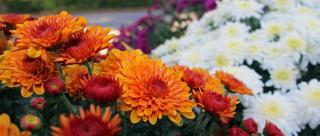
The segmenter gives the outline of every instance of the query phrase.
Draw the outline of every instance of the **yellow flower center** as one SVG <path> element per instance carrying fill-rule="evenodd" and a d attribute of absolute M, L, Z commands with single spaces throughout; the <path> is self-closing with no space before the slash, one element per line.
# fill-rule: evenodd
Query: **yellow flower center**
<path fill-rule="evenodd" d="M 279 24 L 273 23 L 271 25 L 270 23 L 267 27 L 267 32 L 272 36 L 279 34 L 281 31 L 281 26 Z"/>
<path fill-rule="evenodd" d="M 311 9 L 307 7 L 299 7 L 298 10 L 299 13 L 310 13 L 311 11 Z"/>
<path fill-rule="evenodd" d="M 251 8 L 249 1 L 241 1 L 239 5 L 240 8 L 246 10 L 250 10 Z"/>
<path fill-rule="evenodd" d="M 282 112 L 281 108 L 278 103 L 277 103 L 273 101 L 269 101 L 271 102 L 267 102 L 264 106 L 263 111 L 262 111 L 264 115 L 269 117 L 272 118 L 279 118 L 283 115 Z"/>
<path fill-rule="evenodd" d="M 288 47 L 292 50 L 296 51 L 296 50 L 300 49 L 303 45 L 304 43 L 302 39 L 298 37 L 292 37 L 288 38 L 286 42 Z"/>
<path fill-rule="evenodd" d="M 310 22 L 309 20 L 307 24 L 308 28 L 313 29 L 318 29 L 320 25 L 319 22 L 318 22 L 314 20 L 310 20 Z"/>
<path fill-rule="evenodd" d="M 253 46 L 249 46 L 249 52 L 253 54 L 257 54 L 259 49 L 256 45 L 251 45 Z"/>
<path fill-rule="evenodd" d="M 238 51 L 240 48 L 240 43 L 237 41 L 232 41 L 228 42 L 227 46 L 234 51 Z"/>
<path fill-rule="evenodd" d="M 289 0 L 277 0 L 275 1 L 277 5 L 287 5 L 289 2 Z"/>
<path fill-rule="evenodd" d="M 189 61 L 193 62 L 197 62 L 199 60 L 200 56 L 196 53 L 192 53 L 188 55 L 187 58 Z"/>
<path fill-rule="evenodd" d="M 320 88 L 318 88 L 316 89 L 310 90 L 307 95 L 307 97 L 312 104 L 320 106 Z"/>
<path fill-rule="evenodd" d="M 238 32 L 237 28 L 233 27 L 229 28 L 228 27 L 227 34 L 229 36 L 235 36 L 239 33 Z"/>
<path fill-rule="evenodd" d="M 291 72 L 289 70 L 285 69 L 282 69 L 275 71 L 275 76 L 274 76 L 276 80 L 285 82 L 289 80 L 290 80 L 291 76 Z"/>
<path fill-rule="evenodd" d="M 229 60 L 226 56 L 222 55 L 217 55 L 215 61 L 217 66 L 220 67 L 228 66 L 229 64 Z"/>

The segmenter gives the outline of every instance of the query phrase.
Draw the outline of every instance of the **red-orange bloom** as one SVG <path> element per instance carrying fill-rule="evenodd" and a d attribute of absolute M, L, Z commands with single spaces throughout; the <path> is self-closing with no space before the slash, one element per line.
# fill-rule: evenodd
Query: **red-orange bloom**
<path fill-rule="evenodd" d="M 17 42 L 16 46 L 21 49 L 29 48 L 28 55 L 33 58 L 39 57 L 40 55 L 44 58 L 46 58 L 46 53 L 45 49 L 54 47 L 55 46 L 68 38 L 73 34 L 83 31 L 86 24 L 86 20 L 82 17 L 73 17 L 66 12 L 64 11 L 57 15 L 45 16 L 33 21 L 28 21 L 23 24 L 18 24 L 16 30 L 12 30 L 13 36 L 17 37 Z"/>
<path fill-rule="evenodd" d="M 47 60 L 49 61 L 45 61 L 40 58 L 29 58 L 27 55 L 27 51 L 25 50 L 20 50 L 16 51 L 8 51 L 4 53 L 4 58 L 1 63 L 0 66 L 0 79 L 4 85 L 8 86 L 9 87 L 21 86 L 21 93 L 23 97 L 27 97 L 31 96 L 34 92 L 39 95 L 42 95 L 44 92 L 44 80 L 48 77 L 53 73 L 54 67 L 53 61 Z"/>
<path fill-rule="evenodd" d="M 118 82 L 111 78 L 102 76 L 92 76 L 87 82 L 85 92 L 86 96 L 98 102 L 107 103 L 114 101 L 116 101 L 120 96 L 121 92 L 121 88 Z"/>
<path fill-rule="evenodd" d="M 58 56 L 56 60 L 54 61 L 59 62 L 64 62 L 65 64 L 80 63 L 81 63 L 92 57 L 98 53 L 100 51 L 112 45 L 109 41 L 115 36 L 111 34 L 109 34 L 110 30 L 109 28 L 104 28 L 100 26 L 96 26 L 96 27 L 91 26 L 84 32 L 78 33 L 74 35 L 71 36 L 68 40 L 64 42 L 62 46 L 59 50 Z"/>
<path fill-rule="evenodd" d="M 194 91 L 195 99 L 196 97 L 199 106 L 203 108 L 211 114 L 219 117 L 221 122 L 225 124 L 226 124 L 235 116 L 235 112 L 236 106 L 239 102 L 237 96 L 229 97 L 231 96 L 224 96 L 221 94 L 211 91 Z"/>
<path fill-rule="evenodd" d="M 232 75 L 223 71 L 217 71 L 216 74 L 216 76 L 220 79 L 222 83 L 228 87 L 231 91 L 236 93 L 243 94 L 253 95 L 252 90 L 247 87 L 244 83 L 236 78 Z"/>
<path fill-rule="evenodd" d="M 27 14 L 0 14 L 0 21 L 1 23 L 14 26 L 14 25 L 23 23 L 28 20 L 31 20 L 32 19 L 31 15 Z"/>
<path fill-rule="evenodd" d="M 58 127 L 52 126 L 52 135 L 55 136 L 113 136 L 117 135 L 120 131 L 121 130 L 120 126 L 121 120 L 118 114 L 113 117 L 111 117 L 112 112 L 111 114 L 110 107 L 106 108 L 105 112 L 103 115 L 101 108 L 97 106 L 96 108 L 92 105 L 90 105 L 90 110 L 84 111 L 81 107 L 80 110 L 80 117 L 75 116 L 72 114 L 68 117 L 67 118 L 64 114 L 60 116 L 60 125 L 62 126 Z"/>
<path fill-rule="evenodd" d="M 179 71 L 183 72 L 183 76 L 182 80 L 188 84 L 188 86 L 194 90 L 215 90 L 216 92 L 223 93 L 224 91 L 224 87 L 220 80 L 213 76 L 206 70 L 202 68 L 197 68 L 189 69 L 185 67 L 181 66 L 176 66 L 173 68 L 177 71 Z"/>

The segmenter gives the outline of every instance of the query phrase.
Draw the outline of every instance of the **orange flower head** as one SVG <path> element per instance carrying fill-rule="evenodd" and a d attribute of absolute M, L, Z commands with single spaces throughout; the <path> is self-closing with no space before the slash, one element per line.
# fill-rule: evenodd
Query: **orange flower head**
<path fill-rule="evenodd" d="M 75 33 L 83 31 L 83 30 L 86 25 L 86 19 L 82 17 L 73 17 L 63 10 L 60 14 L 56 15 L 45 16 L 33 21 L 26 21 L 25 23 L 16 25 L 17 29 L 16 30 L 12 30 L 13 36 L 17 38 L 17 42 L 16 46 L 21 49 L 29 48 L 29 52 L 28 55 L 33 58 L 39 57 L 41 55 L 45 59 L 46 55 L 45 49 L 51 48 L 64 41 L 70 36 Z"/>
<path fill-rule="evenodd" d="M 223 71 L 218 71 L 217 70 L 216 75 L 221 81 L 224 85 L 225 85 L 233 92 L 241 94 L 253 95 L 252 90 L 247 87 L 244 83 L 236 78 L 232 75 Z"/>
<path fill-rule="evenodd" d="M 69 94 L 69 95 L 73 97 L 76 96 L 83 96 L 84 90 L 85 90 L 86 82 L 89 78 L 89 74 L 88 73 L 87 68 L 81 65 L 73 64 L 75 65 L 68 65 L 63 69 L 65 77 L 66 90 Z"/>
<path fill-rule="evenodd" d="M 102 111 L 100 107 L 95 107 L 92 105 L 90 105 L 90 110 L 84 111 L 81 107 L 80 110 L 80 117 L 75 116 L 72 114 L 68 117 L 67 118 L 64 114 L 60 116 L 60 125 L 62 126 L 58 127 L 52 126 L 52 135 L 55 136 L 113 136 L 117 135 L 120 131 L 121 130 L 120 126 L 121 120 L 118 114 L 113 117 L 110 115 L 112 114 L 110 108 L 106 108 L 105 112 L 102 116 Z"/>
<path fill-rule="evenodd" d="M 206 70 L 202 68 L 197 68 L 189 69 L 185 67 L 181 66 L 176 66 L 173 68 L 177 71 L 179 71 L 183 72 L 183 81 L 187 83 L 189 87 L 193 89 L 194 90 L 214 90 L 219 93 L 223 93 L 224 91 L 224 87 L 220 80 L 213 76 Z"/>
<path fill-rule="evenodd" d="M 112 45 L 109 41 L 115 36 L 111 34 L 109 34 L 110 30 L 110 29 L 106 28 L 106 29 L 100 26 L 95 26 L 97 27 L 90 26 L 85 32 L 81 32 L 74 35 L 66 41 L 63 44 L 59 51 L 57 59 L 55 61 L 59 62 L 63 62 L 67 64 L 77 63 L 81 63 L 85 61 L 90 58 L 94 57 L 98 52 Z"/>
<path fill-rule="evenodd" d="M 114 101 L 115 101 L 119 98 L 121 93 L 121 89 L 119 84 L 117 80 L 116 82 L 114 79 L 102 76 L 93 76 L 88 80 L 86 85 L 85 94 L 90 98 L 98 102 L 107 103 Z"/>
<path fill-rule="evenodd" d="M 42 95 L 44 92 L 44 85 L 43 81 L 52 74 L 52 73 L 54 69 L 54 65 L 52 61 L 45 61 L 40 58 L 29 58 L 26 50 L 19 50 L 17 51 L 8 51 L 4 53 L 2 62 L 0 65 L 0 79 L 5 86 L 11 87 L 20 86 L 21 88 L 21 94 L 23 97 L 27 97 L 31 96 L 34 92 L 38 95 Z"/>
<path fill-rule="evenodd" d="M 9 115 L 4 113 L 0 115 L 0 135 L 3 136 L 31 136 L 31 133 L 28 131 L 19 132 L 21 131 L 19 129 L 15 124 L 11 123 L 10 117 L 8 116 Z"/>
<path fill-rule="evenodd" d="M 173 122 L 177 124 L 181 124 L 182 122 L 181 115 L 189 119 L 194 119 L 195 115 L 192 109 L 197 104 L 189 99 L 191 94 L 187 84 L 181 81 L 182 76 L 182 72 L 178 72 L 167 66 L 163 63 L 157 60 L 145 59 L 125 63 L 120 71 L 120 73 L 117 78 L 123 86 L 123 93 L 120 99 L 123 105 L 119 108 L 123 111 L 131 111 L 130 118 L 132 123 L 137 123 L 143 120 L 144 122 L 149 121 L 152 125 L 156 124 L 157 120 L 162 118 L 163 116 L 167 116 Z"/>
<path fill-rule="evenodd" d="M 220 121 L 225 124 L 226 124 L 235 116 L 235 112 L 236 106 L 239 102 L 237 96 L 230 97 L 228 96 L 224 96 L 221 94 L 211 91 L 194 91 L 194 93 L 198 102 L 198 105 L 203 108 L 211 114 L 219 117 Z"/>
<path fill-rule="evenodd" d="M 24 23 L 25 21 L 32 20 L 32 19 L 31 15 L 27 14 L 0 14 L 0 22 L 8 25 L 15 26 L 13 25 Z"/>
<path fill-rule="evenodd" d="M 143 53 L 141 50 L 133 50 L 121 51 L 117 49 L 112 49 L 108 54 L 105 60 L 100 61 L 100 62 L 95 64 L 94 67 L 93 73 L 108 76 L 115 77 L 120 71 L 120 70 L 125 62 L 132 62 L 136 60 L 142 60 L 147 59 L 149 58 L 145 55 Z M 143 59 L 138 59 L 141 58 Z"/>

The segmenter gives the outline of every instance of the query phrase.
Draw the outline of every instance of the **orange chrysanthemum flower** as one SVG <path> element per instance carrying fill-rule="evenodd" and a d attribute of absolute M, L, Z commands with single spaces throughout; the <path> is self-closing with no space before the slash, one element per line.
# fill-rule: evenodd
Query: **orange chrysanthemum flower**
<path fill-rule="evenodd" d="M 221 83 L 219 79 L 211 75 L 210 74 L 208 71 L 202 68 L 195 68 L 191 69 L 181 66 L 178 65 L 174 67 L 175 70 L 183 72 L 183 81 L 187 83 L 189 87 L 193 89 L 194 90 L 215 90 L 215 91 L 220 93 L 224 92 L 224 87 L 222 83 Z"/>
<path fill-rule="evenodd" d="M 63 70 L 65 77 L 66 90 L 69 94 L 69 95 L 74 97 L 75 96 L 83 96 L 84 90 L 85 90 L 86 82 L 89 78 L 89 74 L 88 73 L 87 68 L 82 65 L 79 65 L 75 64 L 73 65 L 67 65 Z"/>
<path fill-rule="evenodd" d="M 222 94 L 212 91 L 194 91 L 193 95 L 194 94 L 199 106 L 203 108 L 211 114 L 219 117 L 220 121 L 225 124 L 226 124 L 235 116 L 235 112 L 236 106 L 239 102 L 237 96 L 223 96 Z"/>
<path fill-rule="evenodd" d="M 55 136 L 113 136 L 117 135 L 120 131 L 121 130 L 120 126 L 121 120 L 118 114 L 113 117 L 111 117 L 112 112 L 111 114 L 110 107 L 106 108 L 105 112 L 102 116 L 102 111 L 100 107 L 97 106 L 96 108 L 92 105 L 90 105 L 90 110 L 84 111 L 81 107 L 80 110 L 80 117 L 77 117 L 72 114 L 68 117 L 67 118 L 64 114 L 60 116 L 60 124 L 61 124 L 60 128 L 54 126 L 50 127 L 52 128 L 52 135 Z"/>
<path fill-rule="evenodd" d="M 51 48 L 64 41 L 72 35 L 83 30 L 86 25 L 86 19 L 82 17 L 78 17 L 74 18 L 66 12 L 64 11 L 57 15 L 45 16 L 33 21 L 28 21 L 23 24 L 18 24 L 16 30 L 12 30 L 13 36 L 17 37 L 17 42 L 16 46 L 20 49 L 24 49 L 29 48 L 28 55 L 33 58 L 37 58 L 41 55 L 44 58 L 46 58 L 46 53 L 45 49 Z"/>
<path fill-rule="evenodd" d="M 19 50 L 17 51 L 9 51 L 5 52 L 3 56 L 4 58 L 1 63 L 0 66 L 0 79 L 4 85 L 8 86 L 9 87 L 21 86 L 21 93 L 23 97 L 27 97 L 31 96 L 34 92 L 39 95 L 43 95 L 44 91 L 43 81 L 52 74 L 53 70 L 54 70 L 54 66 L 53 62 L 49 60 L 45 61 L 40 58 L 32 58 L 28 57 L 27 52 L 26 50 Z"/>
<path fill-rule="evenodd" d="M 236 93 L 243 94 L 253 95 L 252 90 L 248 88 L 245 84 L 230 74 L 222 71 L 217 71 L 216 74 L 216 76 L 220 79 L 222 83 L 228 87 L 231 91 Z"/>
<path fill-rule="evenodd" d="M 15 125 L 16 124 L 11 123 L 10 117 L 6 114 L 4 113 L 0 115 L 0 136 L 30 136 L 31 134 L 31 132 L 27 131 L 20 132 L 19 128 Z"/>
<path fill-rule="evenodd" d="M 28 20 L 32 19 L 31 15 L 27 14 L 0 14 L 0 21 L 1 23 L 13 26 L 17 24 L 19 24 L 23 23 Z"/>
<path fill-rule="evenodd" d="M 121 50 L 116 49 L 112 49 L 108 54 L 108 55 L 105 60 L 100 61 L 100 62 L 95 64 L 94 67 L 93 73 L 106 76 L 115 77 L 117 73 L 118 74 L 120 70 L 123 66 L 123 63 L 127 62 L 131 62 L 137 60 L 137 59 L 142 57 L 144 59 L 138 59 L 141 60 L 147 59 L 149 58 L 145 55 L 143 53 L 141 50 L 119 51 Z"/>
<path fill-rule="evenodd" d="M 98 53 L 100 51 L 112 45 L 109 41 L 115 36 L 111 34 L 109 34 L 110 30 L 109 28 L 104 28 L 100 26 L 96 26 L 96 27 L 91 26 L 84 32 L 78 33 L 72 36 L 67 41 L 63 43 L 62 47 L 59 49 L 58 58 L 54 61 L 59 62 L 63 62 L 67 64 L 77 63 L 81 63 L 92 57 Z"/>
<path fill-rule="evenodd" d="M 189 99 L 191 94 L 187 84 L 181 81 L 182 76 L 182 72 L 177 72 L 163 63 L 159 61 L 149 59 L 145 59 L 141 58 L 144 60 L 137 60 L 132 62 L 128 62 L 123 65 L 119 75 L 118 74 L 118 79 L 123 86 L 123 93 L 121 97 L 121 101 L 123 105 L 121 106 L 121 110 L 126 111 L 131 111 L 130 118 L 132 123 L 137 123 L 143 120 L 144 122 L 149 121 L 152 125 L 156 124 L 157 120 L 162 118 L 164 116 L 168 116 L 171 121 L 177 124 L 181 124 L 182 122 L 181 115 L 189 119 L 194 119 L 195 115 L 192 109 L 197 104 Z"/>

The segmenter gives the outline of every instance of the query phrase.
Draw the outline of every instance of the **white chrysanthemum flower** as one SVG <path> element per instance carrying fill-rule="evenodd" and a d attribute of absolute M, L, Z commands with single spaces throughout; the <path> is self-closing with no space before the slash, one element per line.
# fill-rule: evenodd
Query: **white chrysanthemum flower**
<path fill-rule="evenodd" d="M 263 47 L 265 43 L 262 41 L 250 41 L 252 42 L 247 42 L 246 48 L 247 56 L 245 58 L 246 62 L 250 65 L 252 64 L 254 60 L 260 62 L 261 64 L 263 57 L 263 49 L 264 49 Z"/>
<path fill-rule="evenodd" d="M 157 48 L 153 50 L 152 51 L 152 55 L 158 57 L 168 54 L 175 52 L 179 47 L 178 39 L 174 37 L 175 38 L 169 39 L 171 40 L 166 40 L 164 44 L 161 45 Z"/>
<path fill-rule="evenodd" d="M 238 22 L 234 22 L 236 23 L 228 23 L 223 26 L 220 28 L 220 32 L 222 36 L 233 37 L 246 37 L 248 34 L 248 32 L 250 28 L 246 25 L 242 23 Z"/>
<path fill-rule="evenodd" d="M 317 45 L 311 44 L 309 44 L 306 49 L 306 53 L 303 57 L 301 64 L 301 66 L 302 68 L 306 68 L 309 63 L 311 63 L 313 65 L 319 64 L 320 62 L 320 49 Z M 305 70 L 307 69 L 303 69 Z"/>
<path fill-rule="evenodd" d="M 244 119 L 251 118 L 252 118 L 257 122 L 259 131 L 261 133 L 265 125 L 266 121 L 269 121 L 273 123 L 280 128 L 282 132 L 286 135 L 298 135 L 297 133 L 301 130 L 300 125 L 302 121 L 301 120 L 299 112 L 300 112 L 296 107 L 296 106 L 293 102 L 290 97 L 286 96 L 286 94 L 282 94 L 277 93 L 273 94 L 264 94 L 257 96 L 254 98 L 252 103 L 248 105 L 244 111 L 243 116 L 244 114 Z"/>
<path fill-rule="evenodd" d="M 167 64 L 172 66 L 177 64 L 178 62 L 178 58 L 180 58 L 176 56 L 179 56 L 179 52 L 174 52 L 176 53 L 165 55 L 160 57 L 161 60 Z"/>
<path fill-rule="evenodd" d="M 299 72 L 292 66 L 280 64 L 278 66 L 273 68 L 270 72 L 271 75 L 270 76 L 271 79 L 266 82 L 266 85 L 269 86 L 273 86 L 284 91 L 295 89 L 296 89 L 296 80 L 297 80 L 299 76 Z"/>
<path fill-rule="evenodd" d="M 230 16 L 236 20 L 239 20 L 249 18 L 251 17 L 260 18 L 260 17 L 263 12 L 263 5 L 254 0 L 230 0 L 232 1 L 225 0 L 227 1 L 222 1 L 225 2 L 228 6 L 229 7 L 225 7 Z"/>
<path fill-rule="evenodd" d="M 234 64 L 235 63 L 233 58 L 231 54 L 227 51 L 220 51 L 222 52 L 217 52 L 213 54 L 213 57 L 211 61 L 213 62 L 210 62 L 214 65 L 212 66 L 219 67 L 233 66 Z"/>
<path fill-rule="evenodd" d="M 259 0 L 263 3 L 267 4 L 270 8 L 275 10 L 286 11 L 290 9 L 295 6 L 296 6 L 297 2 L 296 4 L 296 1 L 292 0 Z"/>
<path fill-rule="evenodd" d="M 304 123 L 309 124 L 309 126 L 313 129 L 315 129 L 320 123 L 320 83 L 318 80 L 314 79 L 309 82 L 310 83 L 303 82 L 299 84 L 299 90 L 295 91 L 291 97 L 295 98 L 299 98 L 297 99 L 293 99 L 296 100 L 296 104 L 300 106 L 301 109 L 299 110 L 303 116 L 304 117 L 300 117 L 305 120 Z"/>
<path fill-rule="evenodd" d="M 262 81 L 262 77 L 252 69 L 247 67 L 248 66 L 241 66 L 237 67 L 224 67 L 220 69 L 222 70 L 233 75 L 236 78 L 244 83 L 248 88 L 252 90 L 253 94 L 254 95 L 258 95 L 262 93 L 263 93 L 263 87 L 264 85 Z M 247 105 L 251 103 L 253 96 L 244 95 L 240 95 L 240 97 L 239 97 L 242 104 L 246 106 Z M 213 73 L 215 73 L 214 71 Z"/>
<path fill-rule="evenodd" d="M 208 68 L 210 66 L 210 62 L 212 57 L 212 53 L 208 51 L 203 48 L 197 48 L 195 45 L 194 47 L 186 49 L 182 51 L 179 51 L 179 56 L 175 56 L 178 58 L 178 64 L 179 64 L 190 67 L 199 67 Z"/>
<path fill-rule="evenodd" d="M 302 52 L 304 51 L 307 45 L 306 46 L 306 42 L 304 38 L 298 34 L 296 33 L 290 33 L 285 36 L 284 36 L 283 40 L 283 44 L 291 51 L 295 51 Z"/>
<path fill-rule="evenodd" d="M 273 38 L 276 36 L 281 34 L 285 29 L 284 24 L 282 22 L 278 21 L 271 21 L 267 22 L 262 22 L 262 27 L 264 31 L 265 31 L 268 36 L 268 37 Z"/>

